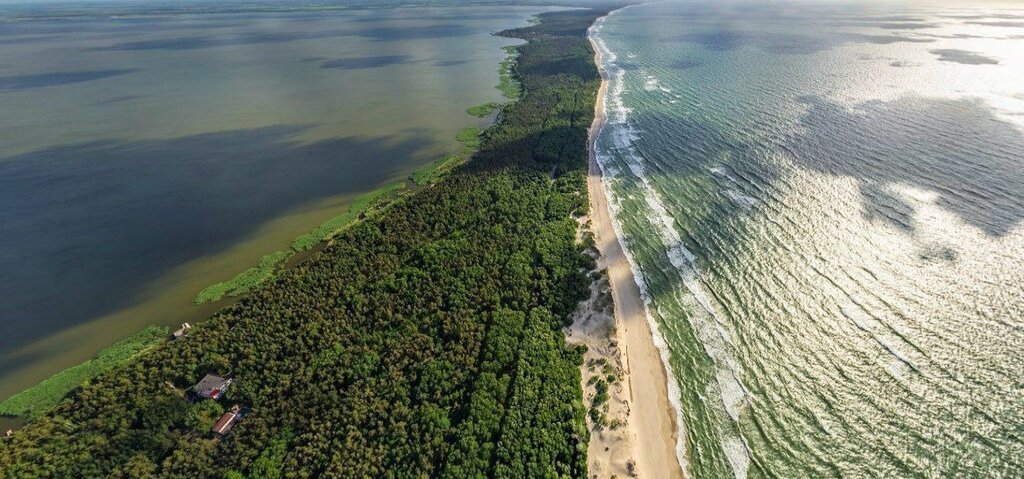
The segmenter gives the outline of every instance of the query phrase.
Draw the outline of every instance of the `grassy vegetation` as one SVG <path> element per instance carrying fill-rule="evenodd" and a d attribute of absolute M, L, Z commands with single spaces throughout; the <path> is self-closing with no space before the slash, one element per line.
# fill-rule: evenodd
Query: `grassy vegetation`
<path fill-rule="evenodd" d="M 467 159 L 465 155 L 448 155 L 429 164 L 415 171 L 410 175 L 409 179 L 417 185 L 423 186 L 435 183 L 439 181 L 449 174 L 459 165 L 463 163 Z"/>
<path fill-rule="evenodd" d="M 503 48 L 507 55 L 505 59 L 499 64 L 499 83 L 496 88 L 500 90 L 506 98 L 513 99 L 518 99 L 521 93 L 521 88 L 519 83 L 516 79 L 514 70 L 518 53 L 518 47 L 514 46 L 507 46 Z"/>
<path fill-rule="evenodd" d="M 480 147 L 482 130 L 475 127 L 468 127 L 459 131 L 456 138 L 465 148 L 467 152 L 472 152 Z"/>
<path fill-rule="evenodd" d="M 470 157 L 482 144 L 482 131 L 474 126 L 462 129 L 455 138 L 464 146 L 461 152 L 443 157 L 415 171 L 408 178 L 417 185 L 423 186 L 436 183 L 450 174 L 460 165 L 468 161 Z"/>
<path fill-rule="evenodd" d="M 350 206 L 348 211 L 326 221 L 310 233 L 298 237 L 291 243 L 291 249 L 296 252 L 305 251 L 341 232 L 377 204 L 405 187 L 404 183 L 398 182 L 389 184 L 365 194 L 356 199 Z"/>
<path fill-rule="evenodd" d="M 467 109 L 467 113 L 474 116 L 481 118 L 487 117 L 489 115 L 495 110 L 499 108 L 499 104 L 495 102 L 490 102 L 474 106 Z"/>
<path fill-rule="evenodd" d="M 56 406 L 68 392 L 103 373 L 122 365 L 151 347 L 164 341 L 168 334 L 167 328 L 150 327 L 101 351 L 95 358 L 57 373 L 40 383 L 9 398 L 0 403 L 0 415 L 15 416 L 26 414 L 32 416 Z"/>
<path fill-rule="evenodd" d="M 274 279 L 283 264 L 295 253 L 308 250 L 337 234 L 371 211 L 374 206 L 392 197 L 394 193 L 404 188 L 405 183 L 392 183 L 365 194 L 356 199 L 346 212 L 328 220 L 309 233 L 297 237 L 290 245 L 290 250 L 279 251 L 263 256 L 257 266 L 252 267 L 229 280 L 212 285 L 201 291 L 194 300 L 195 304 L 219 301 L 226 296 L 233 297 L 240 296 Z M 409 180 L 420 186 L 436 183 L 448 175 L 457 167 L 467 161 L 472 154 L 480 147 L 482 139 L 482 130 L 476 127 L 468 127 L 459 131 L 455 139 L 464 147 L 460 153 L 443 157 L 415 171 L 410 175 Z M 495 103 L 489 103 L 470 108 L 467 112 L 480 116 L 484 116 L 499 105 Z M 478 115 L 484 108 L 488 108 L 486 114 Z"/>
<path fill-rule="evenodd" d="M 240 296 L 268 282 L 276 277 L 279 269 L 294 253 L 308 250 L 342 231 L 370 209 L 377 202 L 391 195 L 405 186 L 401 183 L 393 183 L 368 193 L 355 201 L 346 212 L 325 222 L 311 232 L 297 237 L 290 246 L 290 250 L 279 251 L 263 256 L 257 266 L 248 269 L 229 280 L 212 285 L 201 291 L 194 300 L 195 304 L 219 301 L 226 296 L 235 297 Z M 476 127 L 468 127 L 459 131 L 456 138 L 463 146 L 463 150 L 459 153 L 443 157 L 413 172 L 408 179 L 417 185 L 422 186 L 436 183 L 450 174 L 455 168 L 464 163 L 480 147 L 483 131 Z M 497 87 L 508 99 L 517 99 L 521 93 L 519 82 L 515 80 L 514 69 L 518 53 L 517 46 L 502 47 L 508 56 L 499 64 L 500 83 Z M 468 108 L 467 113 L 483 119 L 501 106 L 495 102 L 489 102 Z"/>
<path fill-rule="evenodd" d="M 201 291 L 193 301 L 197 304 L 217 301 L 226 296 L 238 296 L 255 288 L 274 278 L 278 267 L 290 258 L 295 253 L 291 251 L 278 251 L 263 256 L 257 266 L 248 269 L 229 280 L 212 285 Z"/>
<path fill-rule="evenodd" d="M 342 214 L 328 220 L 309 233 L 297 237 L 292 243 L 289 250 L 278 251 L 263 256 L 257 265 L 237 275 L 229 280 L 212 285 L 201 291 L 193 301 L 197 304 L 218 301 L 226 296 L 234 297 L 242 295 L 274 279 L 283 264 L 297 252 L 305 251 L 328 239 L 346 228 L 363 215 L 370 211 L 372 207 L 405 187 L 405 183 L 392 183 L 359 197 L 349 206 L 349 210 Z"/>

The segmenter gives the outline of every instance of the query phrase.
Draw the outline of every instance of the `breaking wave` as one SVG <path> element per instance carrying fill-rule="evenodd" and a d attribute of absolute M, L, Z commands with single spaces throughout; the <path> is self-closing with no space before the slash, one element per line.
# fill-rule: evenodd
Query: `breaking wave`
<path fill-rule="evenodd" d="M 684 307 L 708 357 L 714 361 L 716 367 L 715 382 L 708 385 L 721 400 L 721 407 L 732 420 L 738 422 L 743 407 L 750 398 L 741 381 L 733 344 L 723 327 L 724 319 L 716 312 L 711 299 L 700 285 L 700 274 L 693 254 L 684 246 L 673 219 L 648 178 L 640 153 L 634 143 L 642 134 L 630 121 L 632 110 L 625 105 L 623 98 L 625 92 L 624 69 L 616 63 L 618 57 L 607 45 L 599 35 L 604 25 L 604 17 L 591 26 L 590 36 L 601 54 L 602 68 L 610 79 L 604 100 L 606 119 L 597 136 L 612 145 L 608 148 L 597 148 L 596 156 L 603 175 L 602 183 L 612 214 L 613 226 L 628 260 L 646 308 L 646 316 L 669 378 L 668 384 L 669 394 L 680 430 L 677 440 L 676 450 L 678 462 L 686 471 L 685 430 L 680 404 L 681 392 L 670 365 L 668 346 L 656 320 L 650 314 L 651 309 L 658 310 L 644 276 L 632 254 L 618 218 L 621 212 L 621 202 L 612 189 L 613 184 L 622 178 L 624 171 L 616 165 L 616 161 L 625 165 L 632 177 L 638 181 L 651 222 L 683 287 L 674 291 L 675 300 Z M 745 479 L 750 461 L 750 451 L 740 434 L 729 434 L 724 437 L 721 446 L 738 479 Z M 661 86 L 656 77 L 647 74 L 644 89 L 671 92 L 668 88 Z"/>

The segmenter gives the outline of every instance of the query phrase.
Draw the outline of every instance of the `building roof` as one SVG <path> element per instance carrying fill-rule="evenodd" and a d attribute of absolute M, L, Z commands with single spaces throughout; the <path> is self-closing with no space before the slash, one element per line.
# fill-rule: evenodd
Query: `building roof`
<path fill-rule="evenodd" d="M 214 424 L 211 430 L 214 433 L 222 435 L 232 428 L 239 418 L 239 413 L 235 410 L 227 412 Z"/>
<path fill-rule="evenodd" d="M 203 379 L 192 388 L 194 392 L 200 396 L 217 400 L 230 385 L 233 380 L 226 378 L 211 374 L 207 374 Z"/>
<path fill-rule="evenodd" d="M 177 339 L 184 336 L 192 328 L 189 323 L 183 323 L 179 329 L 173 332 L 173 337 Z"/>

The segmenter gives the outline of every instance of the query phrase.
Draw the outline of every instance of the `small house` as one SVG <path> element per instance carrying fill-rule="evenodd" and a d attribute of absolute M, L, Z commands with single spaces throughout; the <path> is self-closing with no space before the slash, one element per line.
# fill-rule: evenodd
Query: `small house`
<path fill-rule="evenodd" d="M 235 405 L 218 420 L 211 429 L 212 433 L 217 436 L 223 436 L 236 424 L 241 421 L 244 416 L 244 410 L 239 405 Z"/>
<path fill-rule="evenodd" d="M 173 338 L 178 339 L 186 335 L 192 327 L 188 322 L 181 324 L 181 327 L 173 332 Z"/>
<path fill-rule="evenodd" d="M 219 399 L 230 385 L 232 383 L 232 379 L 211 374 L 207 374 L 203 379 L 192 388 L 193 392 L 198 396 L 202 398 L 207 398 L 215 400 Z"/>

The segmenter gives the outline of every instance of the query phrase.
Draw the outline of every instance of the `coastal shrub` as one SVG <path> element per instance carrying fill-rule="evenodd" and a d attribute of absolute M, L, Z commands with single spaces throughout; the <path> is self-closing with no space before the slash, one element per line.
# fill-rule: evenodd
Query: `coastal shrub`
<path fill-rule="evenodd" d="M 458 166 L 463 163 L 467 158 L 463 155 L 448 155 L 429 164 L 415 171 L 410 175 L 409 179 L 417 185 L 422 186 L 435 183 L 439 181 L 448 175 Z"/>
<path fill-rule="evenodd" d="M 595 393 L 594 397 L 592 399 L 592 406 L 596 407 L 601 405 L 605 403 L 609 398 L 608 393 L 608 383 L 604 379 L 598 378 L 594 385 Z"/>

